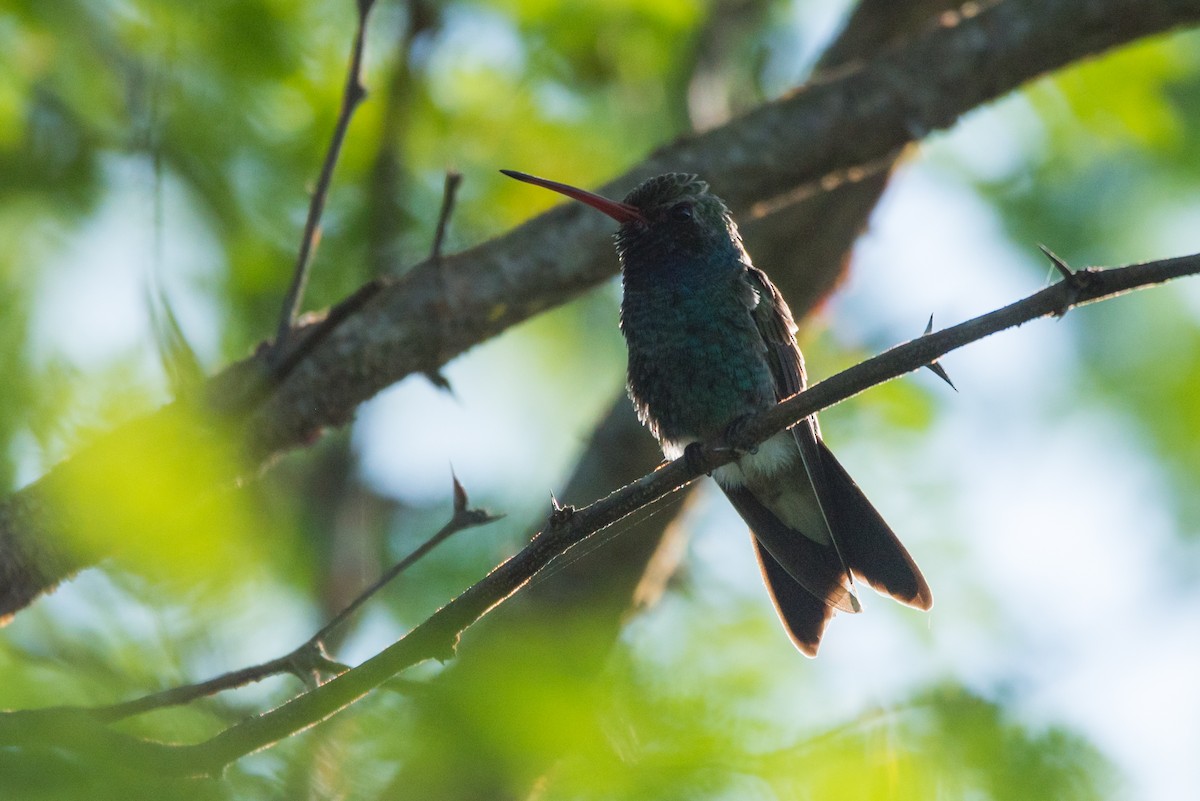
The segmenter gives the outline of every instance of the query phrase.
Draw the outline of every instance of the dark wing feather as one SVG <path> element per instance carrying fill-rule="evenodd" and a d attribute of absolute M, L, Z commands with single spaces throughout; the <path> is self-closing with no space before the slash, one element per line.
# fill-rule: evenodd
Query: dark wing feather
<path fill-rule="evenodd" d="M 754 543 L 764 582 L 768 589 L 773 603 L 792 641 L 801 652 L 810 657 L 816 656 L 825 626 L 834 613 L 834 608 L 821 601 L 793 579 L 790 575 L 771 555 L 753 534 L 751 538 Z"/>
<path fill-rule="evenodd" d="M 783 569 L 794 583 L 825 605 L 851 613 L 860 611 L 836 554 L 832 549 L 813 540 L 783 523 L 746 487 L 721 487 L 733 506 L 752 531 L 761 550 L 772 556 L 772 561 Z M 772 588 L 772 592 L 778 596 L 777 588 Z"/>
<path fill-rule="evenodd" d="M 777 400 L 782 400 L 804 389 L 807 383 L 802 355 L 795 341 L 796 326 L 789 308 L 776 287 L 763 272 L 753 267 L 748 267 L 747 278 L 761 298 L 753 312 L 756 325 L 767 347 L 768 359 L 775 381 Z M 835 521 L 830 518 L 829 480 L 826 475 L 818 424 L 815 416 L 810 416 L 792 428 L 793 437 L 800 452 L 803 465 L 820 504 L 841 571 L 846 577 L 854 611 L 858 611 L 859 607 L 854 593 L 849 566 L 841 547 Z"/>
<path fill-rule="evenodd" d="M 768 361 L 775 381 L 777 400 L 781 400 L 802 390 L 807 385 L 803 358 L 795 343 L 794 335 L 797 328 L 789 308 L 777 289 L 763 272 L 751 266 L 747 266 L 747 281 L 758 296 L 759 301 L 752 310 L 753 318 L 767 348 Z"/>
<path fill-rule="evenodd" d="M 928 610 L 933 604 L 932 594 L 917 565 L 897 537 L 821 439 L 814 415 L 794 427 L 792 431 L 809 477 L 816 489 L 843 570 L 859 577 L 875 589 L 911 606 Z M 794 340 L 795 325 L 788 308 L 775 287 L 761 271 L 750 267 L 749 278 L 762 300 L 754 311 L 756 322 L 766 344 L 780 401 L 806 387 L 803 360 Z"/>
<path fill-rule="evenodd" d="M 831 513 L 838 526 L 841 553 L 855 574 L 876 590 L 915 608 L 927 610 L 933 606 L 932 593 L 915 562 L 894 533 L 825 444 L 818 441 L 833 507 Z"/>

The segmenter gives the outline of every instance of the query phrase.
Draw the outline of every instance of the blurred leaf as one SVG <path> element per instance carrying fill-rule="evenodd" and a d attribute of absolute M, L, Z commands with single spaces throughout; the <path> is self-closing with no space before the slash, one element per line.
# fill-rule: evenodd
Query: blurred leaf
<path fill-rule="evenodd" d="M 108 435 L 57 471 L 50 487 L 57 515 L 82 552 L 116 553 L 151 574 L 177 579 L 190 586 L 236 580 L 239 569 L 252 568 L 266 521 L 260 520 L 244 495 L 223 487 L 226 476 L 238 474 L 236 440 L 178 405 L 157 413 L 154 417 Z"/>

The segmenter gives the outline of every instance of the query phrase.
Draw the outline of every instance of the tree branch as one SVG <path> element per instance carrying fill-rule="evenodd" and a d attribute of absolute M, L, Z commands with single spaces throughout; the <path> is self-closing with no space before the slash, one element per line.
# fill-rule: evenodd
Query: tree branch
<path fill-rule="evenodd" d="M 701 172 L 739 215 L 751 213 L 756 204 L 781 202 L 830 174 L 850 175 L 852 168 L 883 163 L 901 147 L 951 123 L 959 115 L 1047 71 L 1132 40 L 1200 21 L 1200 0 L 1007 0 L 941 25 L 863 65 L 852 65 L 718 129 L 673 143 L 603 189 L 617 195 L 651 174 L 678 169 Z M 358 404 L 410 373 L 433 371 L 468 348 L 537 313 L 565 301 L 612 275 L 616 266 L 608 240 L 611 228 L 600 216 L 564 205 L 484 245 L 368 285 L 329 313 L 341 319 L 246 422 L 249 460 L 256 466 L 287 449 L 311 442 L 323 428 L 347 423 Z M 69 553 L 43 487 L 61 468 L 0 504 L 0 615 L 13 613 L 63 577 L 102 555 Z M 234 365 L 209 382 L 209 397 L 241 397 L 262 369 L 256 359 Z M 76 456 L 77 469 L 88 470 L 87 462 Z M 122 438 L 138 427 L 122 428 Z M 312 326 L 293 329 L 297 336 Z"/>
<path fill-rule="evenodd" d="M 275 674 L 290 673 L 309 684 L 314 673 L 336 674 L 348 669 L 329 658 L 324 648 L 324 640 L 381 589 L 451 536 L 461 531 L 494 522 L 503 516 L 470 507 L 465 489 L 455 476 L 453 480 L 453 514 L 444 526 L 407 556 L 392 566 L 306 641 L 291 652 L 265 662 L 225 673 L 205 681 L 172 688 L 129 701 L 83 710 L 91 713 L 100 722 L 108 723 L 168 706 L 180 705 L 227 690 L 258 682 Z"/>
<path fill-rule="evenodd" d="M 367 95 L 361 77 L 368 17 L 375 0 L 356 0 L 357 20 L 340 110 L 316 186 L 311 199 L 291 282 L 283 303 L 273 348 L 270 352 L 272 362 L 277 362 L 286 352 L 289 337 L 295 324 L 307 282 L 313 252 L 318 241 L 320 220 L 332 181 L 333 174 L 354 112 Z"/>
<path fill-rule="evenodd" d="M 734 451 L 721 442 L 705 442 L 693 459 L 679 458 L 581 510 L 556 510 L 526 548 L 502 564 L 394 644 L 361 665 L 275 709 L 240 723 L 207 741 L 193 745 L 155 744 L 112 732 L 98 733 L 96 720 L 86 721 L 66 710 L 51 710 L 44 720 L 28 710 L 0 715 L 0 745 L 84 747 L 106 753 L 135 744 L 140 757 L 138 769 L 173 775 L 214 774 L 229 763 L 325 719 L 405 669 L 429 658 L 452 658 L 460 633 L 510 596 L 554 560 L 592 535 L 635 511 L 678 490 L 701 475 L 737 458 Z M 1069 309 L 1200 272 L 1200 254 L 1106 270 L 1085 270 L 1006 307 L 899 345 L 813 386 L 747 421 L 740 446 L 762 441 L 802 419 L 882 383 L 918 369 L 971 342 L 1044 316 L 1063 316 Z"/>

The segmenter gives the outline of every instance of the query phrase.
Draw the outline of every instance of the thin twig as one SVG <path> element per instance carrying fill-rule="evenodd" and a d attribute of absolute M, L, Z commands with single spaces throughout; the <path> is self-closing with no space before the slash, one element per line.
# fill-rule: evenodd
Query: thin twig
<path fill-rule="evenodd" d="M 435 267 L 439 295 L 442 299 L 443 306 L 447 303 L 448 295 L 442 261 L 442 253 L 445 235 L 449 220 L 453 212 L 458 188 L 462 180 L 462 174 L 450 169 L 446 174 L 443 193 L 443 197 L 429 259 Z M 437 387 L 453 394 L 452 388 L 448 380 L 438 366 L 423 371 L 426 378 Z M 444 325 L 443 318 L 450 316 L 446 314 L 438 317 L 439 342 L 446 340 L 443 333 Z M 436 350 L 440 352 L 440 345 Z"/>
<path fill-rule="evenodd" d="M 609 526 L 642 507 L 677 490 L 736 457 L 736 451 L 721 442 L 707 442 L 690 457 L 677 459 L 585 508 L 566 514 L 556 510 L 526 548 L 499 566 L 398 641 L 364 663 L 270 711 L 250 718 L 197 745 L 175 745 L 149 742 L 105 729 L 69 710 L 22 711 L 0 714 L 0 745 L 49 745 L 66 748 L 75 743 L 103 751 L 137 747 L 140 771 L 172 775 L 213 775 L 231 762 L 315 724 L 358 699 L 408 667 L 431 658 L 450 659 L 462 631 L 513 594 L 550 563 L 594 533 Z M 1107 270 L 1079 270 L 1070 282 L 1064 280 L 1013 304 L 952 327 L 915 338 L 821 382 L 748 420 L 741 430 L 745 444 L 759 442 L 809 416 L 879 384 L 920 368 L 953 350 L 997 332 L 1082 305 L 1188 275 L 1200 274 L 1200 254 Z M 65 733 L 62 723 L 72 723 Z"/>
<path fill-rule="evenodd" d="M 436 533 L 388 570 L 310 638 L 291 652 L 259 664 L 228 672 L 205 681 L 168 689 L 129 701 L 87 709 L 100 721 L 109 723 L 164 707 L 180 705 L 227 690 L 257 682 L 274 675 L 290 673 L 311 684 L 312 674 L 334 675 L 346 671 L 348 667 L 331 659 L 324 650 L 323 641 L 378 591 L 455 533 L 495 521 L 504 516 L 469 507 L 468 495 L 457 477 L 453 476 L 453 513 L 451 519 Z"/>
<path fill-rule="evenodd" d="M 263 663 L 228 672 L 202 682 L 171 688 L 128 701 L 88 709 L 100 722 L 110 723 L 157 709 L 185 704 L 203 697 L 211 696 L 221 691 L 254 683 L 277 674 L 291 671 L 286 657 L 280 657 Z"/>
<path fill-rule="evenodd" d="M 277 343 L 268 352 L 271 377 L 275 383 L 282 381 L 314 350 L 321 344 L 346 320 L 358 312 L 395 278 L 379 275 L 331 308 L 321 319 L 305 329 L 302 337 L 282 348 Z M 222 392 L 210 398 L 213 407 L 226 414 L 240 413 L 261 401 L 270 390 L 270 383 L 262 381 L 246 387 L 243 392 L 232 395 Z M 429 261 L 440 264 L 440 250 L 449 216 L 452 214 L 457 187 L 461 182 L 461 175 L 452 171 L 447 173 L 444 195 Z M 449 383 L 436 368 L 431 368 L 425 374 L 440 388 L 449 389 Z M 245 380 L 252 383 L 255 377 L 251 373 Z M 444 284 L 440 296 L 445 297 Z M 442 280 L 440 270 L 437 279 Z"/>
<path fill-rule="evenodd" d="M 446 229 L 454 208 L 457 191 L 462 181 L 462 174 L 454 170 L 449 170 L 446 174 L 442 201 L 430 255 L 430 260 L 440 264 Z"/>
<path fill-rule="evenodd" d="M 451 519 L 437 532 L 406 557 L 386 571 L 319 631 L 310 638 L 306 645 L 316 645 L 322 642 L 364 603 L 378 591 L 452 535 L 465 529 L 482 525 L 501 519 L 504 515 L 493 515 L 485 510 L 469 508 L 467 493 L 455 475 L 453 479 L 454 509 Z"/>
<path fill-rule="evenodd" d="M 331 184 L 333 175 L 354 111 L 367 95 L 361 80 L 361 75 L 368 17 L 375 0 L 357 0 L 357 22 L 341 107 L 317 183 L 312 196 L 291 283 L 283 303 L 278 328 L 269 361 L 273 367 L 283 360 L 292 328 L 297 317 L 309 274 L 312 256 L 318 238 L 320 221 Z"/>

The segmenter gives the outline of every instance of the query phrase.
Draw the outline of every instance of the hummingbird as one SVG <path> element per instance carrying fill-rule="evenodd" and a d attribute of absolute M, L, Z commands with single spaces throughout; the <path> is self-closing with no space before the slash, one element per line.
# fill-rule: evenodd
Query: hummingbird
<path fill-rule="evenodd" d="M 739 423 L 806 388 L 805 364 L 795 338 L 797 327 L 787 303 L 764 272 L 754 267 L 727 205 L 696 174 L 668 173 L 645 180 L 619 202 L 576 187 L 514 171 L 501 170 L 507 176 L 563 194 L 608 215 L 620 225 L 614 239 L 624 285 L 619 322 L 628 350 L 627 390 L 640 419 L 658 441 L 667 459 L 686 456 L 690 445 L 719 438 L 736 443 Z M 912 557 L 823 441 L 815 414 L 753 448 L 738 451 L 738 459 L 711 472 L 714 479 L 749 528 L 762 576 L 784 628 L 800 652 L 815 658 L 826 625 L 836 611 L 860 612 L 854 577 L 905 604 L 925 611 L 932 607 L 932 593 Z"/>

